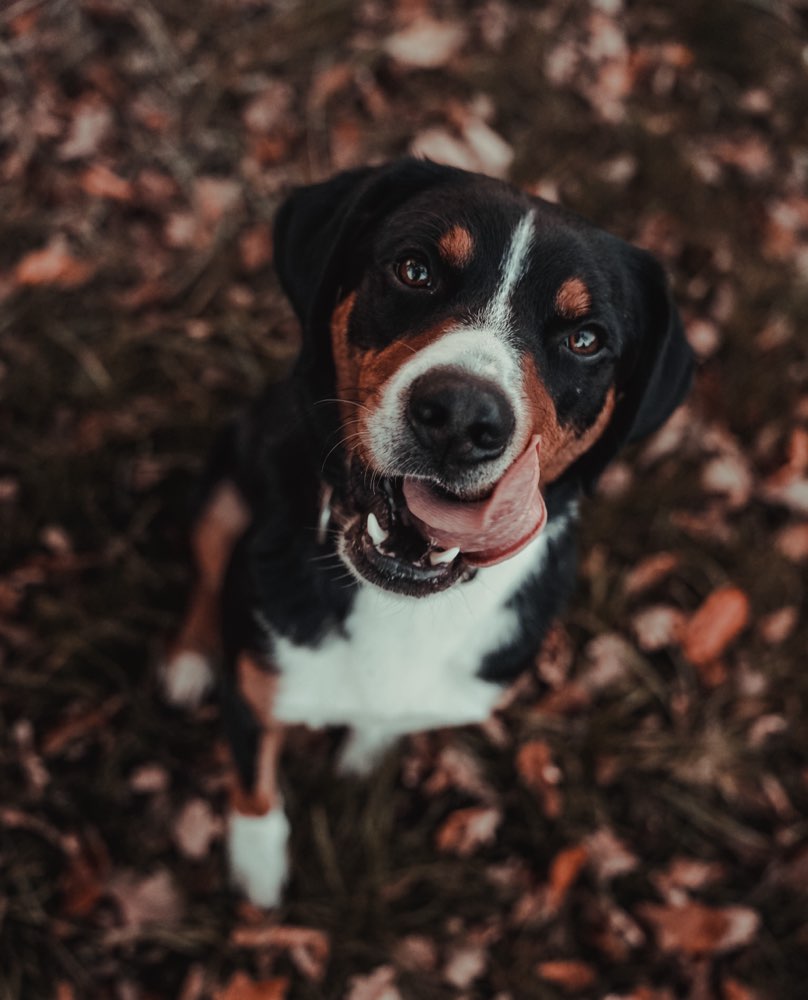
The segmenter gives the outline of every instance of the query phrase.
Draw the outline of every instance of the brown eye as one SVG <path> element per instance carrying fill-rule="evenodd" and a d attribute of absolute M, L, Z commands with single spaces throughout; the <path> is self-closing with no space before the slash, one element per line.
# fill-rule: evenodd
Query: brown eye
<path fill-rule="evenodd" d="M 597 354 L 600 350 L 602 346 L 602 339 L 598 333 L 588 328 L 587 327 L 570 334 L 566 339 L 564 343 L 572 353 L 581 356 L 591 356 Z"/>
<path fill-rule="evenodd" d="M 410 287 L 419 288 L 427 288 L 431 286 L 431 277 L 429 269 L 425 262 L 415 257 L 410 257 L 401 261 L 397 264 L 396 271 L 397 276 L 401 282 Z"/>

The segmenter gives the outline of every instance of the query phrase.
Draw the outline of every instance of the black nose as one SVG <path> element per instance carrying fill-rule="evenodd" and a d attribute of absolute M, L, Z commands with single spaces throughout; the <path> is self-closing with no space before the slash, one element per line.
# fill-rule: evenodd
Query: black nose
<path fill-rule="evenodd" d="M 509 401 L 498 387 L 489 381 L 466 372 L 450 369 L 437 369 L 419 377 L 412 386 L 407 407 L 407 418 L 419 442 L 442 467 L 467 466 L 493 459 L 502 454 L 513 432 L 515 420 Z"/>

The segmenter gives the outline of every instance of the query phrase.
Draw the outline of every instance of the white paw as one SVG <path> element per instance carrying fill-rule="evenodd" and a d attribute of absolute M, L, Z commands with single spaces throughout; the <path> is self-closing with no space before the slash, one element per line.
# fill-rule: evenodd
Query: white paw
<path fill-rule="evenodd" d="M 257 905 L 268 908 L 278 906 L 288 875 L 287 845 L 289 836 L 289 822 L 282 808 L 276 808 L 262 816 L 246 816 L 233 812 L 230 816 L 228 835 L 228 852 L 233 882 Z"/>
<path fill-rule="evenodd" d="M 172 705 L 190 709 L 198 706 L 214 685 L 214 672 L 209 660 L 200 653 L 188 650 L 182 650 L 163 662 L 159 668 L 159 678 L 165 699 Z"/>

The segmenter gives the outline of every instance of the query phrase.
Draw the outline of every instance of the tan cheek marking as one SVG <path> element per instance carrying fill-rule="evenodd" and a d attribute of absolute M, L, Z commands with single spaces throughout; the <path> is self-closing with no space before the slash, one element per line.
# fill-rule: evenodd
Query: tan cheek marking
<path fill-rule="evenodd" d="M 555 307 L 559 315 L 567 319 L 577 319 L 587 314 L 591 306 L 591 295 L 584 281 L 576 276 L 564 281 L 557 292 L 555 300 Z"/>
<path fill-rule="evenodd" d="M 272 708 L 277 688 L 277 677 L 247 653 L 242 653 L 237 663 L 237 682 L 240 693 L 263 728 L 258 741 L 254 787 L 245 790 L 236 779 L 231 790 L 231 807 L 242 815 L 262 816 L 280 804 L 277 773 L 278 761 L 283 741 L 284 727 L 272 717 Z"/>
<path fill-rule="evenodd" d="M 475 245 L 474 240 L 470 232 L 460 225 L 455 225 L 442 235 L 438 242 L 438 249 L 444 259 L 450 264 L 457 267 L 465 267 L 472 259 Z"/>
<path fill-rule="evenodd" d="M 365 350 L 354 347 L 348 342 L 348 331 L 351 314 L 355 304 L 356 296 L 353 292 L 333 311 L 331 325 L 331 333 L 341 420 L 345 432 L 344 436 L 349 450 L 358 452 L 366 463 L 372 464 L 372 458 L 366 443 L 367 425 L 379 403 L 384 385 L 397 370 L 416 353 L 436 340 L 456 322 L 452 318 L 407 340 L 396 341 L 381 350 Z"/>
<path fill-rule="evenodd" d="M 527 360 L 524 365 L 524 380 L 532 417 L 533 431 L 541 436 L 541 482 L 550 483 L 560 476 L 575 460 L 586 452 L 602 434 L 608 424 L 614 410 L 615 396 L 614 388 L 610 387 L 605 399 L 603 408 L 594 423 L 582 433 L 571 427 L 563 427 L 559 424 L 555 405 L 531 361 Z"/>

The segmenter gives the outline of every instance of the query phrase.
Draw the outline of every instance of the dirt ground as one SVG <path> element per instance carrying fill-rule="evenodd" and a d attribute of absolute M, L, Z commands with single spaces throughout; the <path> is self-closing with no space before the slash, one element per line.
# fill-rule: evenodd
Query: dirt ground
<path fill-rule="evenodd" d="M 804 1 L 457 0 L 4 0 L 0 15 L 0 1000 L 254 1000 L 276 998 L 555 1000 L 797 1000 L 808 995 L 808 780 L 806 565 L 808 561 L 808 11 Z M 414 150 L 517 181 L 655 252 L 667 265 L 700 367 L 692 398 L 663 431 L 613 466 L 584 512 L 580 583 L 575 600 L 502 714 L 489 725 L 407 740 L 366 784 L 333 778 L 330 737 L 296 734 L 285 767 L 285 792 L 295 831 L 292 880 L 284 907 L 269 916 L 248 906 L 227 885 L 221 836 L 227 763 L 213 703 L 185 716 L 160 703 L 154 665 L 177 623 L 188 578 L 188 496 L 219 423 L 294 358 L 297 330 L 272 273 L 271 217 L 289 186 Z"/>

